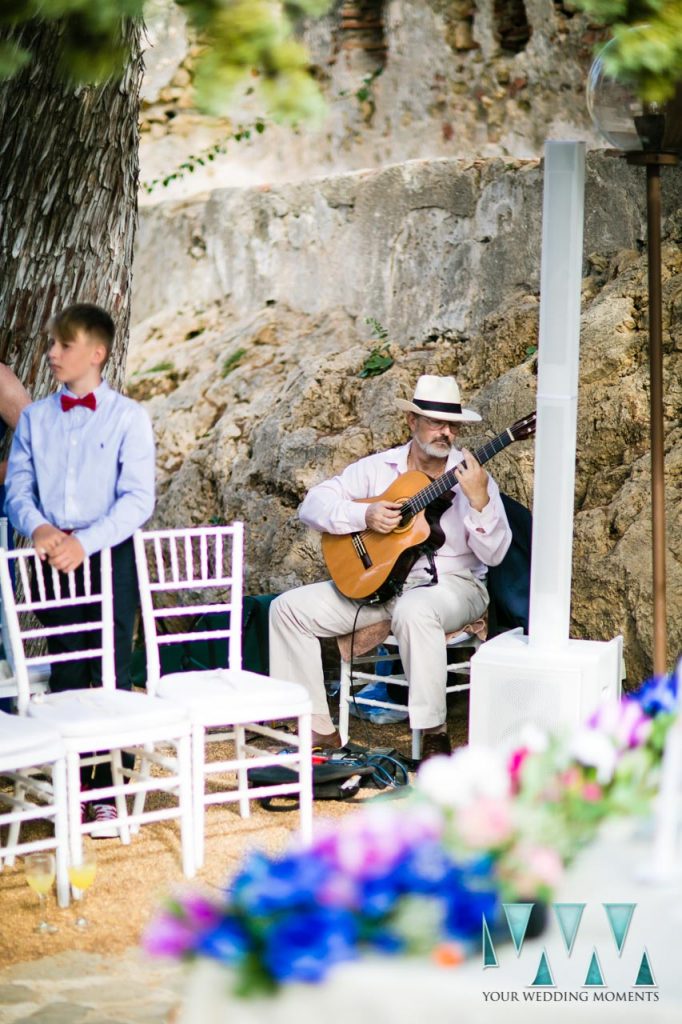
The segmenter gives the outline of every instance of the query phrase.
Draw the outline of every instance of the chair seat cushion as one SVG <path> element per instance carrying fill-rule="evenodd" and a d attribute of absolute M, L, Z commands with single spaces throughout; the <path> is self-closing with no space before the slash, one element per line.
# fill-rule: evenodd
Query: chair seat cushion
<path fill-rule="evenodd" d="M 234 723 L 259 722 L 295 716 L 311 710 L 310 699 L 304 687 L 296 683 L 284 681 L 244 670 L 216 669 L 210 670 L 172 673 L 162 677 L 158 686 L 158 695 L 186 706 L 193 720 L 206 724 L 226 725 Z"/>
<path fill-rule="evenodd" d="M 0 713 L 0 768 L 8 770 L 12 767 L 17 769 L 34 764 L 36 765 L 53 761 L 64 755 L 64 746 L 58 732 L 39 722 L 21 716 Z"/>
<path fill-rule="evenodd" d="M 109 691 L 102 688 L 90 688 L 47 694 L 41 699 L 31 701 L 28 708 L 28 716 L 58 730 L 63 737 L 77 738 L 83 736 L 91 739 L 101 735 L 104 739 L 113 732 L 139 732 L 147 728 L 166 728 L 172 730 L 186 722 L 186 711 L 179 705 L 142 694 L 119 690 Z"/>

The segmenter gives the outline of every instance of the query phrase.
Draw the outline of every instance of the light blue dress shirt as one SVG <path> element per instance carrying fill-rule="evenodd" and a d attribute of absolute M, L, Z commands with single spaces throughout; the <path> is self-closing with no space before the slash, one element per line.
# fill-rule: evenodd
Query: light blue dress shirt
<path fill-rule="evenodd" d="M 23 535 L 30 538 L 37 527 L 46 523 L 73 531 L 88 555 L 123 542 L 150 518 L 154 505 L 155 455 L 152 427 L 148 415 L 139 404 L 113 390 L 103 381 L 95 391 L 97 406 L 94 411 L 78 406 L 66 412 L 61 409 L 60 393 L 72 394 L 67 389 L 29 405 L 22 411 L 11 448 L 7 476 L 7 509 L 12 522 Z"/>

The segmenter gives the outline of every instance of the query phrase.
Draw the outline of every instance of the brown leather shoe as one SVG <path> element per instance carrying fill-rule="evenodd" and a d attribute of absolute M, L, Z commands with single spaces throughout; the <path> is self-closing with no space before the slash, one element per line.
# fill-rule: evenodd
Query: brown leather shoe
<path fill-rule="evenodd" d="M 312 746 L 313 750 L 326 750 L 339 749 L 342 745 L 340 735 L 337 729 L 328 734 L 317 733 L 313 729 L 312 734 Z"/>
<path fill-rule="evenodd" d="M 452 751 L 451 743 L 447 733 L 424 733 L 422 737 L 422 749 L 421 762 L 438 755 L 450 755 Z"/>

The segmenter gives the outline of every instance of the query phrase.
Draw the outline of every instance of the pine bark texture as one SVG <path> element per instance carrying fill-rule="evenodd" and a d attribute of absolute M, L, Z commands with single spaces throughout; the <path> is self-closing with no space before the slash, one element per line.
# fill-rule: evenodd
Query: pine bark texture
<path fill-rule="evenodd" d="M 121 79 L 100 85 L 75 87 L 64 83 L 55 73 L 55 54 L 60 44 L 59 23 L 32 22 L 21 30 L 21 40 L 35 56 L 33 63 L 0 88 L 0 360 L 11 366 L 35 399 L 52 390 L 46 358 L 46 324 L 57 310 L 75 301 L 96 303 L 110 311 L 118 332 L 106 377 L 112 385 L 122 384 L 129 327 L 132 259 L 137 219 L 139 93 L 143 68 L 140 47 L 140 25 L 128 21 L 123 27 L 131 56 Z"/>

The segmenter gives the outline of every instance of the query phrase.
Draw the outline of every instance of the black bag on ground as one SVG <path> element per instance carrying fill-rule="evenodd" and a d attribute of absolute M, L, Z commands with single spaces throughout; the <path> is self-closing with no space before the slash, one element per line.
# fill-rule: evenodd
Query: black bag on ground
<path fill-rule="evenodd" d="M 379 789 L 404 787 L 408 785 L 408 770 L 412 765 L 394 750 L 388 748 L 376 751 L 354 749 L 341 751 L 322 764 L 313 764 L 313 800 L 347 800 L 353 798 L 361 788 L 370 786 Z M 286 766 L 275 765 L 247 770 L 249 786 L 266 786 L 298 781 L 298 771 Z M 279 797 L 265 797 L 259 801 L 264 808 L 272 810 L 290 810 L 299 803 L 296 793 Z"/>
<path fill-rule="evenodd" d="M 313 800 L 347 800 L 353 798 L 360 789 L 364 776 L 372 775 L 373 769 L 370 765 L 352 764 L 340 764 L 331 761 L 313 765 Z M 289 782 L 298 782 L 298 771 L 283 765 L 259 767 L 247 771 L 249 787 L 279 785 Z M 264 809 L 287 811 L 298 805 L 298 795 L 294 793 L 258 799 Z"/>

